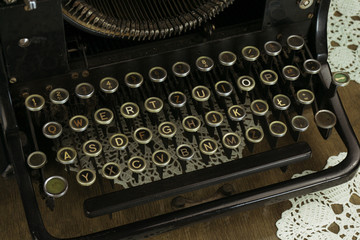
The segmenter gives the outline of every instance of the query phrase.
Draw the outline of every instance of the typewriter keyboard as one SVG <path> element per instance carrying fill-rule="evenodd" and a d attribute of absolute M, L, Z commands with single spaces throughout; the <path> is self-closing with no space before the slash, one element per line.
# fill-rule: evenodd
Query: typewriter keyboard
<path fill-rule="evenodd" d="M 302 37 L 294 35 L 289 37 L 284 45 L 274 41 L 266 42 L 262 48 L 246 45 L 239 54 L 228 51 L 219 52 L 217 59 L 199 55 L 195 62 L 173 62 L 171 70 L 156 65 L 147 72 L 128 72 L 121 80 L 108 75 L 95 81 L 78 83 L 74 89 L 68 89 L 64 86 L 50 89 L 47 96 L 35 93 L 29 94 L 25 100 L 29 128 L 32 134 L 33 150 L 27 157 L 27 165 L 35 171 L 41 171 L 44 192 L 48 197 L 55 198 L 63 196 L 69 188 L 66 171 L 75 171 L 77 183 L 87 188 L 97 182 L 101 184 L 119 184 L 124 191 L 132 188 L 142 192 L 147 185 L 175 177 L 193 172 L 204 173 L 200 170 L 212 168 L 232 162 L 244 164 L 251 160 L 253 165 L 266 160 L 270 167 L 284 166 L 310 157 L 311 151 L 307 144 L 298 142 L 301 132 L 306 131 L 310 123 L 315 121 L 324 138 L 328 137 L 336 121 L 335 115 L 324 107 L 316 95 L 318 76 L 322 64 L 313 59 Z M 279 139 L 287 136 L 292 139 L 288 146 L 282 147 L 279 151 L 300 155 L 291 160 L 287 157 L 280 159 L 282 153 L 271 151 L 278 148 Z M 51 176 L 46 175 L 46 164 L 56 161 L 64 167 L 58 167 L 58 174 Z M 346 85 L 350 78 L 345 74 L 337 73 L 333 85 Z M 250 153 L 262 142 L 268 143 L 268 151 L 254 155 Z M 302 115 L 305 107 L 312 107 L 315 119 L 308 119 Z M 241 165 L 228 165 L 234 166 L 228 174 L 232 179 L 232 172 L 240 171 Z M 41 139 L 46 139 L 47 145 L 39 144 Z M 228 172 L 219 170 L 217 177 Z M 250 156 L 242 156 L 246 149 Z M 269 167 L 257 166 L 261 171 Z M 214 177 L 210 174 L 202 179 Z M 129 202 L 132 198 L 123 200 Z"/>

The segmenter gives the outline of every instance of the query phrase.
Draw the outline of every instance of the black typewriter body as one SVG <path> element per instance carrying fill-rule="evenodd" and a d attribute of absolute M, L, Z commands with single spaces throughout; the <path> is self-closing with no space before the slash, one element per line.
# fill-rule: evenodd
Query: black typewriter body
<path fill-rule="evenodd" d="M 281 168 L 286 172 L 286 166 L 311 159 L 313 146 L 298 140 L 301 133 L 291 126 L 293 117 L 302 115 L 305 110 L 312 112 L 308 121 L 315 125 L 314 115 L 321 110 L 329 110 L 332 115 L 322 121 L 335 121 L 332 127 L 319 127 L 318 135 L 325 139 L 331 137 L 331 131 L 336 131 L 348 152 L 346 159 L 335 167 L 299 178 L 268 184 L 262 187 L 229 195 L 204 203 L 161 213 L 147 219 L 130 221 L 124 224 L 120 221 L 106 229 L 81 236 L 70 236 L 69 239 L 136 239 L 148 237 L 198 221 L 280 201 L 342 183 L 353 177 L 359 165 L 359 145 L 337 94 L 333 76 L 327 62 L 326 22 L 330 0 L 308 1 L 311 7 L 298 7 L 305 1 L 287 0 L 266 0 L 246 1 L 236 0 L 214 18 L 183 34 L 157 40 L 136 40 L 118 39 L 80 30 L 69 16 L 62 14 L 62 1 L 37 1 L 37 9 L 25 11 L 27 3 L 22 1 L 8 5 L 0 3 L 1 82 L 0 95 L 1 136 L 0 161 L 3 170 L 10 164 L 14 168 L 30 230 L 34 239 L 59 239 L 47 232 L 43 219 L 48 213 L 40 212 L 38 205 L 46 204 L 51 212 L 62 206 L 68 194 L 84 194 L 77 204 L 83 208 L 85 219 L 114 214 L 116 220 L 129 214 L 128 208 L 141 209 L 143 204 L 226 182 L 270 169 Z M 51 176 L 62 176 L 68 184 L 65 195 L 58 199 L 50 196 L 43 189 L 44 182 Z M 57 154 L 62 147 L 74 147 L 77 159 L 70 164 L 60 164 Z M 76 180 L 77 171 L 87 168 L 94 169 L 95 183 L 82 186 Z M 44 151 L 48 161 L 42 169 L 29 166 L 28 159 L 33 151 Z M 62 126 L 61 136 L 50 139 L 43 135 L 43 126 L 54 120 Z M 116 162 L 122 172 L 115 180 L 104 177 L 102 167 L 109 162 Z M 57 88 L 67 89 L 69 97 L 65 104 L 54 104 L 49 98 L 50 93 Z M 71 118 L 78 115 L 85 116 L 89 122 L 85 131 L 73 131 L 69 125 Z M 115 149 L 109 140 L 113 135 L 122 133 L 127 137 L 128 144 L 122 149 Z M 112 93 L 102 91 L 100 81 L 105 78 L 118 80 L 118 88 Z M 112 112 L 112 123 L 100 124 L 95 112 L 105 107 Z M 192 115 L 201 121 L 198 131 L 185 130 L 183 119 Z M 288 110 L 275 108 L 274 97 L 279 94 L 286 95 L 291 103 Z M 144 102 L 151 97 L 157 97 L 164 103 L 159 112 L 151 112 Z M 82 82 L 93 86 L 91 97 L 81 98 L 74 93 Z M 157 150 L 167 151 L 172 161 L 164 166 L 152 159 Z M 40 101 L 34 94 L 44 97 L 44 105 L 41 110 L 31 111 L 24 104 L 29 97 L 33 102 Z M 295 35 L 305 39 L 301 50 L 289 49 L 288 38 Z M 273 70 L 278 78 L 276 84 L 267 84 L 260 76 L 264 70 Z M 320 70 L 313 74 L 305 73 L 304 61 L 315 58 Z M 285 124 L 285 137 L 269 131 L 270 123 L 277 121 Z M 270 40 L 281 44 L 280 52 L 272 56 L 263 48 Z M 299 73 L 296 80 L 284 77 L 284 66 L 298 66 Z M 220 61 L 219 54 L 228 50 L 236 56 L 230 67 Z M 160 135 L 159 125 L 165 122 L 174 124 L 175 136 L 166 136 L 166 131 Z M 165 79 L 157 82 L 151 79 L 164 72 L 157 73 L 152 77 L 149 71 L 155 67 L 166 70 Z M 260 50 L 257 59 L 247 60 L 244 51 L 248 46 Z M 231 106 L 242 106 L 246 115 L 244 119 L 233 120 L 238 112 L 229 113 Z M 91 155 L 92 144 L 84 147 L 89 139 L 99 141 L 102 148 L 97 155 Z M 309 103 L 298 99 L 301 89 L 313 92 L 313 101 Z M 126 106 L 130 102 L 138 106 L 138 114 L 133 118 L 126 115 Z M 236 140 L 224 141 L 224 135 L 235 132 L 240 141 L 233 149 L 230 145 Z M 180 91 L 187 97 L 183 106 L 177 106 L 180 95 L 175 95 L 173 104 L 169 96 Z M 152 137 L 148 142 L 140 142 L 148 132 L 135 131 L 144 127 L 150 130 Z M 219 125 L 211 125 L 219 115 L 205 115 L 214 111 L 223 117 Z M 225 96 L 216 86 L 231 87 L 230 93 Z M 247 90 L 248 77 L 254 79 L 255 89 Z M 208 99 L 201 99 L 205 89 L 210 91 Z M 174 63 L 188 63 L 174 70 Z M 191 157 L 181 155 L 181 151 L 194 153 Z M 267 105 L 268 110 L 264 117 L 260 111 Z M 140 170 L 135 168 L 142 162 L 146 166 Z M 259 143 L 264 145 L 264 151 L 259 151 Z M 226 85 L 215 85 L 221 81 L 227 81 Z M 254 127 L 262 131 L 247 132 Z M 119 210 L 125 211 L 124 215 L 117 216 Z M 183 74 L 188 65 L 190 73 Z M 126 79 L 132 72 L 134 79 Z M 202 86 L 198 92 L 193 89 Z M 256 100 L 264 100 L 256 105 Z M 62 218 L 72 218 L 71 214 Z"/>

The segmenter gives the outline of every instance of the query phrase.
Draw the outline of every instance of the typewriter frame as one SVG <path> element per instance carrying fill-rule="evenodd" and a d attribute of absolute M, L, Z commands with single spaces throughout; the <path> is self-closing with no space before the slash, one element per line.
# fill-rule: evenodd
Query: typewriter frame
<path fill-rule="evenodd" d="M 194 222 L 205 220 L 211 217 L 226 215 L 236 210 L 245 210 L 259 206 L 275 203 L 300 195 L 316 191 L 346 182 L 354 176 L 360 164 L 360 152 L 358 143 L 337 93 L 329 99 L 329 104 L 338 118 L 336 129 L 347 148 L 349 154 L 341 163 L 334 167 L 313 174 L 248 191 L 188 208 L 169 213 L 121 226 L 84 236 L 70 239 L 135 239 L 147 237 L 169 231 Z M 14 168 L 24 207 L 30 231 L 34 239 L 57 239 L 49 234 L 45 228 L 42 220 L 24 156 L 19 132 L 7 81 L 0 81 L 0 113 L 2 130 L 5 137 L 6 152 Z M 326 34 L 326 23 L 327 13 L 330 2 L 329 0 L 322 0 L 319 6 L 317 17 L 313 22 L 313 28 L 314 36 L 310 36 L 316 44 L 312 50 L 322 64 L 320 76 L 323 85 L 326 89 L 330 89 L 331 79 L 331 71 L 326 62 L 327 57 Z M 1 77 L 7 79 L 6 71 L 2 62 Z M 0 56 L 3 62 L 4 57 Z"/>

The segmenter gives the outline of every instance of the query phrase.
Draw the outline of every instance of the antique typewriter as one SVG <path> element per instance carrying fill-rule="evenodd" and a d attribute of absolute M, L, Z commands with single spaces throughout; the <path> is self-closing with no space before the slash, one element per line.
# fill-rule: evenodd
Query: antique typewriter
<path fill-rule="evenodd" d="M 56 219 L 56 228 L 64 228 L 65 237 L 73 239 L 135 239 L 144 238 L 212 217 L 276 202 L 345 182 L 354 175 L 359 165 L 359 146 L 335 89 L 349 84 L 350 78 L 346 73 L 330 71 L 327 60 L 326 24 L 329 0 L 65 0 L 5 0 L 0 2 L 1 85 L 0 89 L 1 169 L 4 176 L 14 168 L 30 231 L 34 239 L 58 239 L 63 237 L 48 232 L 48 219 Z M 338 143 L 348 152 L 345 160 L 332 168 L 295 179 L 289 177 L 294 173 L 307 169 L 309 161 L 321 164 L 330 156 L 320 159 L 316 142 L 338 137 Z M 89 232 L 69 237 L 65 228 L 76 228 L 78 223 L 92 224 L 99 217 L 106 223 L 103 229 L 89 227 Z M 188 193 L 203 188 L 218 189 L 208 201 L 192 201 Z M 252 188 L 242 182 L 243 177 L 256 175 L 263 186 Z M 265 181 L 269 171 L 279 171 L 279 181 Z M 136 218 L 136 212 L 149 211 L 154 214 L 145 219 Z"/>

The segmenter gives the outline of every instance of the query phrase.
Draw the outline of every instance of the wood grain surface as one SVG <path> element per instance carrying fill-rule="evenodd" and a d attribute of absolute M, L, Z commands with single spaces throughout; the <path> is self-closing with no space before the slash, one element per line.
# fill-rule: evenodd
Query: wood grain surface
<path fill-rule="evenodd" d="M 57 200 L 55 211 L 51 212 L 46 209 L 43 201 L 39 198 L 39 205 L 42 211 L 44 221 L 49 232 L 56 237 L 68 237 L 91 233 L 118 225 L 171 211 L 171 199 L 167 199 L 117 213 L 111 219 L 107 216 L 90 219 L 83 216 L 82 200 L 100 193 L 99 186 L 89 188 L 79 187 L 72 194 L 68 194 L 62 198 Z M 257 239 L 270 240 L 277 239 L 275 222 L 281 217 L 281 213 L 290 207 L 289 200 L 279 203 L 246 211 L 233 213 L 229 216 L 210 219 L 205 222 L 195 224 L 153 237 L 150 239 L 162 240 L 169 239 L 178 240 L 197 239 L 201 240 L 224 239 Z M 284 173 L 279 169 L 275 169 L 262 173 L 243 178 L 233 183 L 236 192 L 241 192 L 261 186 L 288 179 L 295 173 L 301 172 L 306 169 L 319 170 L 323 168 L 328 156 L 337 154 L 341 151 L 346 151 L 345 146 L 337 143 L 339 139 L 336 130 L 328 141 L 321 139 L 313 121 L 310 128 L 301 138 L 309 143 L 314 153 L 312 158 L 304 162 L 293 165 Z M 0 240 L 26 240 L 31 238 L 27 225 L 16 181 L 13 177 L 6 179 L 0 178 Z M 340 95 L 346 111 L 357 135 L 360 136 L 360 85 L 352 82 L 348 87 L 339 89 Z M 215 186 L 184 195 L 189 198 L 198 201 L 212 196 L 219 186 Z M 312 111 L 306 111 L 305 115 L 312 120 Z M 286 138 L 279 145 L 285 145 Z M 104 188 L 109 188 L 111 184 L 107 184 Z M 259 145 L 257 151 L 263 147 Z M 69 179 L 76 178 L 70 175 Z M 34 186 L 36 191 L 38 186 Z"/>

